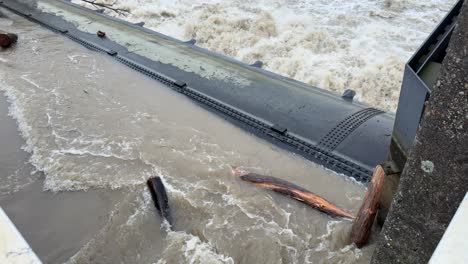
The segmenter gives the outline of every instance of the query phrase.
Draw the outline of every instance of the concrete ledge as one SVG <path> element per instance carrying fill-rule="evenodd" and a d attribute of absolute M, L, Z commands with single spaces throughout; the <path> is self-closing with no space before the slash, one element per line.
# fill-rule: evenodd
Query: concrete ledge
<path fill-rule="evenodd" d="M 450 224 L 443 236 L 428 264 L 439 264 L 443 263 L 460 264 L 464 264 L 468 263 L 468 226 L 465 224 L 468 223 L 468 193 L 467 193 Z"/>
<path fill-rule="evenodd" d="M 19 232 L 3 210 L 4 209 L 0 208 L 0 263 L 19 264 L 29 263 L 32 264 L 40 264 L 42 263 Z"/>

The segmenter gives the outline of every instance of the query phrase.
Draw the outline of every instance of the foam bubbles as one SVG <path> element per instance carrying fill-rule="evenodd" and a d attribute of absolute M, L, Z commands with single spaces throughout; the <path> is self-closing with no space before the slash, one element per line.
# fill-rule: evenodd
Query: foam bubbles
<path fill-rule="evenodd" d="M 396 111 L 402 76 L 402 70 L 405 63 L 455 1 L 451 0 L 436 0 L 426 1 L 404 0 L 357 1 L 325 0 L 290 1 L 277 0 L 247 1 L 225 0 L 170 1 L 162 0 L 119 0 L 103 2 L 115 2 L 115 6 L 128 9 L 132 14 L 123 18 L 134 22 L 145 21 L 146 26 L 176 38 L 187 40 L 193 38 L 197 40 L 197 45 L 233 57 L 250 64 L 258 60 L 263 61 L 266 69 L 340 94 L 346 89 L 354 89 L 357 93 L 357 99 L 389 111 Z"/>
<path fill-rule="evenodd" d="M 213 247 L 208 243 L 201 241 L 199 237 L 183 232 L 170 231 L 167 238 L 168 244 L 162 255 L 161 259 L 158 260 L 157 264 L 181 263 L 200 264 L 219 264 L 224 263 L 229 264 L 233 264 L 234 260 L 230 257 L 216 253 Z"/>

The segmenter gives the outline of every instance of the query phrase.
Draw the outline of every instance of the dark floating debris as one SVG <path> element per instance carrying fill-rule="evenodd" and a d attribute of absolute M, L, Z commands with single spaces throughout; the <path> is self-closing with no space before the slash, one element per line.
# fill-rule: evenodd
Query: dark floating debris
<path fill-rule="evenodd" d="M 277 178 L 270 176 L 261 175 L 253 173 L 245 172 L 240 172 L 235 171 L 235 174 L 243 180 L 260 187 L 272 190 L 279 193 L 286 195 L 290 197 L 306 204 L 322 212 L 334 217 L 343 217 L 347 218 L 354 219 L 354 216 L 321 197 L 305 189 L 290 182 Z"/>
<path fill-rule="evenodd" d="M 156 176 L 157 177 L 151 177 L 147 180 L 147 184 L 149 189 L 156 208 L 163 219 L 166 219 L 172 227 L 172 220 L 169 206 L 168 199 L 164 184 L 163 183 L 160 177 Z"/>
<path fill-rule="evenodd" d="M 0 31 L 0 46 L 3 48 L 8 48 L 13 44 L 17 42 L 18 38 L 18 37 L 16 34 Z"/>
<path fill-rule="evenodd" d="M 96 31 L 98 32 L 96 33 L 98 37 L 102 38 L 106 37 L 106 33 L 102 31 L 98 30 L 100 31 Z"/>
<path fill-rule="evenodd" d="M 103 8 L 101 9 L 96 10 L 97 13 L 103 13 L 105 9 L 112 11 L 120 15 L 126 16 L 126 15 L 130 14 L 129 10 L 120 8 L 114 7 L 114 3 L 101 3 L 101 1 L 91 0 L 80 0 L 82 1 L 92 5 L 97 8 Z"/>

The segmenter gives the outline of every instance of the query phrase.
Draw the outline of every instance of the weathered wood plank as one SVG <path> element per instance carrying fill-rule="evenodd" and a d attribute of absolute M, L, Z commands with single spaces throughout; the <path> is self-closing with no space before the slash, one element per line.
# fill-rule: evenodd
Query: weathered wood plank
<path fill-rule="evenodd" d="M 366 244 L 368 240 L 374 220 L 378 210 L 379 205 L 380 197 L 382 193 L 383 185 L 385 178 L 385 173 L 382 167 L 379 164 L 374 171 L 362 204 L 353 225 L 351 232 L 351 240 L 360 248 Z"/>
<path fill-rule="evenodd" d="M 353 215 L 338 207 L 332 203 L 321 197 L 303 188 L 292 183 L 275 177 L 246 172 L 242 173 L 235 172 L 235 174 L 243 180 L 248 182 L 256 186 L 272 190 L 279 193 L 286 195 L 292 198 L 308 205 L 322 212 L 334 217 L 343 217 L 347 218 L 354 219 Z"/>

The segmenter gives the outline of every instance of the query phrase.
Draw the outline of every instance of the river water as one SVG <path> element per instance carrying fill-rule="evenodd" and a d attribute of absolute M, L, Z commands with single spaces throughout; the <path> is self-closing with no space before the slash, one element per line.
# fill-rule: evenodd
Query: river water
<path fill-rule="evenodd" d="M 42 241 L 32 239 L 42 252 L 56 252 L 61 257 L 51 257 L 45 253 L 38 254 L 47 264 L 64 260 L 69 263 L 367 263 L 374 244 L 358 250 L 349 240 L 350 221 L 332 218 L 291 199 L 248 185 L 232 175 L 231 166 L 240 166 L 251 171 L 289 180 L 322 196 L 354 214 L 359 208 L 365 188 L 360 184 L 322 168 L 300 157 L 287 152 L 242 131 L 158 83 L 111 60 L 5 11 L 9 18 L 0 18 L 0 29 L 18 33 L 20 38 L 16 47 L 0 52 L 0 89 L 9 102 L 9 113 L 16 121 L 18 130 L 24 140 L 23 149 L 27 152 L 34 174 L 13 170 L 1 170 L 0 189 L 0 202 L 19 193 L 24 206 L 49 199 L 54 201 L 30 209 L 33 213 L 24 225 L 42 234 Z M 153 175 L 161 176 L 167 187 L 174 222 L 173 231 L 157 216 L 144 180 Z M 41 185 L 42 191 L 29 191 L 35 183 Z M 94 208 L 78 210 L 81 201 Z M 61 227 L 71 221 L 75 226 L 66 230 Z M 82 228 L 91 222 L 96 230 Z M 9 133 L 1 135 L 3 141 L 9 141 Z M 45 212 L 56 217 L 46 221 Z M 56 239 L 48 241 L 47 234 Z"/>
<path fill-rule="evenodd" d="M 114 3 L 114 7 L 127 10 L 131 13 L 124 16 L 111 11 L 105 12 L 135 22 L 144 21 L 146 26 L 167 35 L 184 40 L 196 39 L 198 45 L 251 64 L 257 60 L 263 61 L 266 69 L 306 83 L 336 92 L 340 94 L 346 89 L 354 89 L 357 93 L 357 99 L 382 109 L 394 112 L 397 106 L 404 64 L 419 46 L 456 1 L 452 0 L 298 0 L 259 0 L 255 1 L 235 0 L 100 0 L 104 3 Z M 85 4 L 79 0 L 72 0 L 76 3 Z"/>

